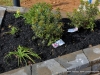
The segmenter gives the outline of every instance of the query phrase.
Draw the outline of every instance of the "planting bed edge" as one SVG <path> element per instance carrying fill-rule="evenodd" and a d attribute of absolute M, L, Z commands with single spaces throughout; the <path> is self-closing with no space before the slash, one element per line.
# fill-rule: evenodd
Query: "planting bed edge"
<path fill-rule="evenodd" d="M 7 72 L 0 74 L 1 75 L 19 75 L 17 74 L 22 75 L 79 75 L 77 74 L 82 75 L 88 75 L 93 73 L 97 73 L 100 72 L 100 45 L 95 46 L 91 47 L 81 50 L 68 54 L 52 59 L 48 60 L 42 62 L 27 66 L 17 69 Z M 0 25 L 1 27 L 2 20 L 4 16 L 5 10 L 12 12 L 14 12 L 18 10 L 19 9 L 21 13 L 24 13 L 29 10 L 27 8 L 19 7 L 14 7 L 6 6 L 2 7 L 4 6 L 0 7 Z M 62 11 L 61 12 L 62 18 L 65 18 L 66 13 Z M 53 11 L 54 13 L 54 10 Z"/>

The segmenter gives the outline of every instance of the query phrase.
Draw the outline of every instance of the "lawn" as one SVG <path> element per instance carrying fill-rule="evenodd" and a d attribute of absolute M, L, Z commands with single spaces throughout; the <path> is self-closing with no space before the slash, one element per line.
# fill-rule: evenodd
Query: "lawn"
<path fill-rule="evenodd" d="M 13 0 L 0 0 L 0 5 L 8 6 L 12 6 L 13 4 Z M 19 0 L 22 1 L 24 0 Z"/>

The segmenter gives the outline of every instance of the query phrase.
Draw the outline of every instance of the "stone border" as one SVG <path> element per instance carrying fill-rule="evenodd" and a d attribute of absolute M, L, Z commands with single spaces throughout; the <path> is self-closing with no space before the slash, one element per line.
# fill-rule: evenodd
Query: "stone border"
<path fill-rule="evenodd" d="M 91 73 L 95 73 L 100 72 L 100 45 L 96 45 L 98 46 L 95 46 L 81 50 L 68 54 L 52 59 L 42 62 L 27 66 L 17 69 L 7 72 L 0 74 L 1 75 L 89 75 Z M 27 11 L 28 11 L 28 9 L 21 7 L 10 7 L 4 6 L 6 7 L 0 7 L 0 25 L 1 27 L 2 20 L 4 16 L 5 12 L 5 10 L 13 12 L 17 11 L 19 9 L 21 13 L 23 13 Z M 65 12 L 61 12 L 63 18 L 64 18 Z M 53 11 L 54 13 L 54 10 Z"/>

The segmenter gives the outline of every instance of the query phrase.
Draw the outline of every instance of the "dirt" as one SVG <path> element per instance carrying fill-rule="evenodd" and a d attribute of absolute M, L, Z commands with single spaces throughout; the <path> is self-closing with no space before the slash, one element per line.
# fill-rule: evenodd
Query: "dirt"
<path fill-rule="evenodd" d="M 80 3 L 80 0 L 24 0 L 21 2 L 21 6 L 29 8 L 30 7 L 35 4 L 39 2 L 46 2 L 52 4 L 54 10 L 55 9 L 59 8 L 59 9 L 67 12 L 71 12 L 75 9 L 77 9 Z"/>
<path fill-rule="evenodd" d="M 59 56 L 63 56 L 62 55 L 71 53 L 88 47 L 89 45 L 93 45 L 94 46 L 100 44 L 100 25 L 99 27 L 100 23 L 100 20 L 97 20 L 96 22 L 96 26 L 94 30 L 94 32 L 92 32 L 89 30 L 85 30 L 81 28 L 76 32 L 74 33 L 68 33 L 67 31 L 70 27 L 69 28 L 68 24 L 70 21 L 69 19 L 65 18 L 64 17 L 61 21 L 64 23 L 64 27 L 63 30 L 64 28 L 63 36 L 61 38 L 65 43 L 64 45 L 57 48 L 53 48 L 52 45 L 47 47 L 47 46 L 44 47 L 38 46 L 38 40 L 32 40 L 33 35 L 34 37 L 34 32 L 32 31 L 31 26 L 27 24 L 27 26 L 24 22 L 24 19 L 22 18 L 17 18 L 17 19 L 15 18 L 13 13 L 6 12 L 6 14 L 3 21 L 0 33 L 0 73 L 4 72 L 17 68 L 24 66 L 25 64 L 18 66 L 17 58 L 13 57 L 12 58 L 12 59 L 7 60 L 9 61 L 4 60 L 5 55 L 9 52 L 11 51 L 15 51 L 19 45 L 27 47 L 32 48 L 34 52 L 35 52 L 42 58 L 40 59 L 33 58 L 36 63 L 44 61 L 50 59 L 55 58 Z M 9 25 L 15 26 L 19 28 L 19 32 L 15 35 L 5 34 L 4 33 L 9 31 L 10 29 L 9 30 Z M 28 59 L 27 62 L 29 62 Z"/>

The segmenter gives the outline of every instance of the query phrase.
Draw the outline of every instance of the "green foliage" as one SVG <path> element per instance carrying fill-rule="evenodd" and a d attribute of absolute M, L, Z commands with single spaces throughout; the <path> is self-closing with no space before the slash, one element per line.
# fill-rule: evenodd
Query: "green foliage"
<path fill-rule="evenodd" d="M 20 10 L 18 9 L 14 15 L 16 19 L 17 18 L 23 15 L 20 14 Z"/>
<path fill-rule="evenodd" d="M 27 66 L 27 63 L 26 58 L 33 62 L 34 63 L 35 63 L 33 59 L 32 60 L 31 55 L 32 57 L 41 58 L 29 48 L 25 47 L 19 45 L 17 49 L 17 51 L 10 52 L 4 57 L 8 59 L 9 57 L 10 59 L 13 54 L 18 60 L 18 66 L 21 62 L 22 65 L 23 60 L 26 64 Z"/>
<path fill-rule="evenodd" d="M 99 4 L 98 0 L 95 0 L 97 1 L 93 4 L 88 3 L 90 2 L 85 2 L 81 0 L 81 6 L 79 7 L 79 11 L 75 10 L 74 11 L 72 14 L 67 13 L 69 14 L 67 14 L 68 18 L 72 21 L 70 24 L 71 25 L 79 28 L 82 27 L 85 29 L 90 29 L 92 32 L 95 26 L 95 22 L 94 22 L 97 15 L 98 15 L 99 11 L 97 7 Z"/>
<path fill-rule="evenodd" d="M 30 11 L 29 9 L 29 12 L 25 13 L 23 16 L 26 22 L 27 23 L 32 25 L 32 28 L 35 34 L 36 35 L 32 38 L 40 38 L 42 41 L 41 40 L 42 44 L 47 44 L 49 46 L 50 45 L 57 40 L 60 39 L 62 32 L 63 32 L 62 27 L 63 26 L 61 22 L 58 21 L 62 18 L 61 17 L 59 10 L 56 10 L 55 14 L 51 12 L 52 10 L 52 6 L 46 3 L 38 3 L 31 7 Z"/>
<path fill-rule="evenodd" d="M 17 27 L 13 26 L 12 26 L 10 31 L 8 33 L 12 34 L 13 35 L 18 32 L 19 29 Z"/>

